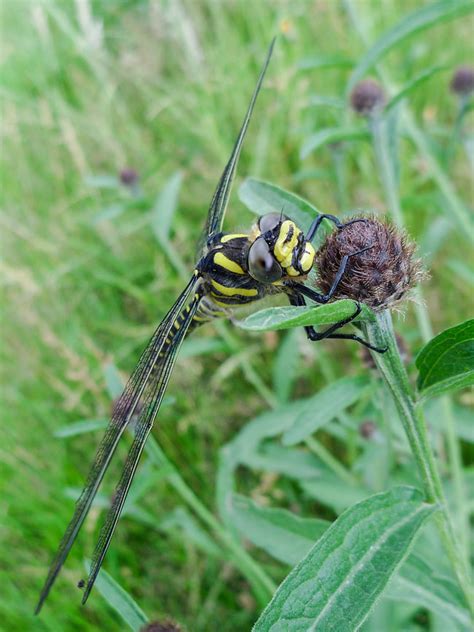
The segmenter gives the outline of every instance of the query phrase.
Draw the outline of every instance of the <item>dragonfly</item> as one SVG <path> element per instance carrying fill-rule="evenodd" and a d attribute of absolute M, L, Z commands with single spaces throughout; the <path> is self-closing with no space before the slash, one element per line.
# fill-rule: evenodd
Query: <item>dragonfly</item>
<path fill-rule="evenodd" d="M 285 293 L 291 305 L 304 306 L 307 299 L 322 304 L 329 302 L 345 271 L 348 257 L 359 254 L 371 246 L 345 257 L 328 293 L 322 294 L 303 284 L 314 264 L 315 252 L 312 241 L 324 219 L 331 220 L 340 231 L 351 222 L 343 224 L 333 215 L 325 214 L 317 215 L 306 235 L 282 212 L 263 215 L 248 233 L 223 233 L 222 226 L 243 142 L 271 57 L 275 39 L 270 46 L 229 159 L 219 180 L 211 201 L 201 240 L 201 253 L 190 280 L 151 337 L 115 406 L 105 433 L 99 445 L 82 491 L 76 503 L 74 512 L 51 564 L 35 610 L 39 613 L 78 535 L 117 447 L 126 429 L 133 427 L 133 439 L 94 550 L 88 578 L 80 583 L 84 589 L 82 604 L 86 603 L 108 550 L 147 439 L 158 413 L 182 342 L 189 333 L 201 325 L 216 318 L 229 318 L 234 308 L 254 302 L 272 294 Z M 349 317 L 332 325 L 322 333 L 309 326 L 304 328 L 309 339 L 340 338 L 351 339 L 378 350 L 354 334 L 339 333 L 339 329 L 355 319 L 362 309 L 356 302 L 354 313 Z"/>

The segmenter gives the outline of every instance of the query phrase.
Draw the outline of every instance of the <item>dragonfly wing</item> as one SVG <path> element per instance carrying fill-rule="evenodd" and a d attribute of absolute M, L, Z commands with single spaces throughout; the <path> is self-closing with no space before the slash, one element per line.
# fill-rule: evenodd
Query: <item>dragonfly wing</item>
<path fill-rule="evenodd" d="M 143 408 L 137 422 L 134 439 L 128 454 L 120 480 L 114 492 L 112 504 L 102 527 L 94 553 L 92 563 L 83 598 L 82 603 L 86 602 L 93 586 L 109 546 L 119 519 L 131 484 L 147 439 L 161 404 L 176 358 L 177 353 L 190 325 L 199 303 L 200 298 L 196 298 L 187 309 L 185 318 L 180 320 L 180 327 L 173 336 L 171 344 L 167 347 L 166 354 L 160 361 L 153 374 L 152 381 L 148 386 Z"/>
<path fill-rule="evenodd" d="M 113 413 L 105 434 L 100 443 L 83 490 L 76 504 L 73 516 L 64 534 L 55 557 L 51 565 L 35 611 L 38 614 L 61 568 L 67 557 L 88 512 L 120 439 L 125 429 L 128 425 L 158 362 L 160 351 L 169 335 L 174 323 L 199 281 L 198 277 L 194 275 L 175 303 L 156 330 L 143 353 L 124 390 L 114 407 Z"/>
<path fill-rule="evenodd" d="M 252 96 L 241 128 L 235 143 L 229 160 L 225 167 L 213 196 L 208 213 L 206 224 L 199 242 L 199 247 L 202 248 L 205 244 L 209 236 L 216 232 L 221 231 L 227 205 L 235 172 L 244 138 L 248 127 L 255 103 L 261 87 L 274 47 L 275 37 L 271 43 L 267 55 Z"/>

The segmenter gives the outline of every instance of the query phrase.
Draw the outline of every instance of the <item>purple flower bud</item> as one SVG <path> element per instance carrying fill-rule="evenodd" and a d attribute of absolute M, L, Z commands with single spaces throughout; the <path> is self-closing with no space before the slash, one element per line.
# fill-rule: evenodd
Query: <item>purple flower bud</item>
<path fill-rule="evenodd" d="M 454 73 L 451 79 L 450 88 L 452 92 L 460 96 L 466 96 L 474 91 L 474 67 L 469 66 L 459 66 Z"/>
<path fill-rule="evenodd" d="M 120 181 L 123 185 L 128 187 L 132 187 L 137 184 L 139 177 L 137 171 L 132 168 L 125 168 L 120 171 L 119 176 Z"/>
<path fill-rule="evenodd" d="M 382 108 L 386 101 L 384 92 L 379 83 L 372 79 L 366 79 L 356 84 L 351 93 L 350 100 L 353 110 L 358 114 L 362 116 L 369 116 L 377 110 Z"/>

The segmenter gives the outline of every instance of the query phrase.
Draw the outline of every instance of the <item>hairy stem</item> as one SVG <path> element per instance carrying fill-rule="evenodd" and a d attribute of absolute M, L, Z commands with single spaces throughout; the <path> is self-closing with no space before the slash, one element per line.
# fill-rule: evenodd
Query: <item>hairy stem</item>
<path fill-rule="evenodd" d="M 438 504 L 441 509 L 437 523 L 441 539 L 472 612 L 474 613 L 474 605 L 467 561 L 455 539 L 442 487 L 439 473 L 429 440 L 426 425 L 421 408 L 415 405 L 414 394 L 396 344 L 390 312 L 387 310 L 378 314 L 375 321 L 363 323 L 367 338 L 373 345 L 389 347 L 385 354 L 372 354 L 379 370 L 392 396 L 409 442 L 422 482 L 427 501 Z"/>

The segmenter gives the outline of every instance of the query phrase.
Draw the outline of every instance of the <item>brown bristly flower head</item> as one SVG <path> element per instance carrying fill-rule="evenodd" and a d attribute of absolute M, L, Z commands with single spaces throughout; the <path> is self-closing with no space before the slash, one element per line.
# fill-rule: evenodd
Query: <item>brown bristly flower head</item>
<path fill-rule="evenodd" d="M 358 255 L 351 256 L 348 260 L 345 272 L 333 296 L 334 299 L 348 298 L 366 304 L 376 312 L 393 307 L 402 300 L 409 297 L 410 290 L 426 276 L 419 261 L 415 256 L 415 244 L 409 240 L 407 236 L 391 224 L 371 215 L 331 233 L 317 253 L 315 261 L 318 271 L 318 284 L 322 292 L 328 293 L 343 257 L 359 251 L 369 246 L 373 247 Z"/>
<path fill-rule="evenodd" d="M 452 92 L 460 96 L 466 96 L 474 92 L 474 67 L 465 65 L 457 68 L 451 77 L 450 88 Z"/>
<path fill-rule="evenodd" d="M 383 89 L 378 82 L 372 79 L 367 79 L 361 81 L 355 85 L 351 93 L 350 98 L 351 105 L 354 111 L 359 115 L 367 117 L 379 110 L 383 107 L 386 101 Z"/>

